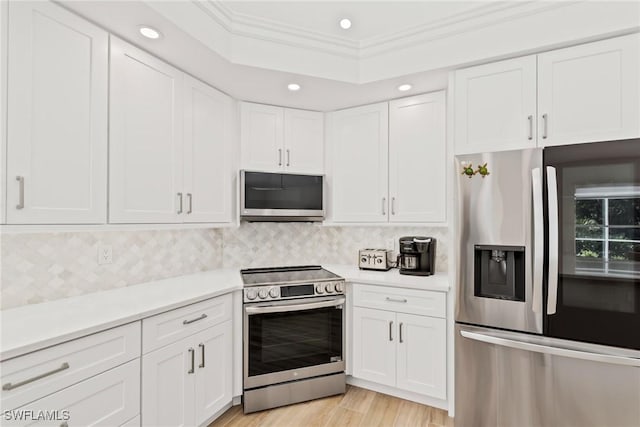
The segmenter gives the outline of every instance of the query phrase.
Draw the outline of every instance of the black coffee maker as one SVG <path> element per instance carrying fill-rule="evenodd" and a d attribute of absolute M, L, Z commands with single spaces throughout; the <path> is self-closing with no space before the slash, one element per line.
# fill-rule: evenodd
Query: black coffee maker
<path fill-rule="evenodd" d="M 399 238 L 399 246 L 400 252 L 398 266 L 399 264 L 400 274 L 422 276 L 427 276 L 435 274 L 435 263 L 436 239 L 431 237 L 413 236 Z"/>

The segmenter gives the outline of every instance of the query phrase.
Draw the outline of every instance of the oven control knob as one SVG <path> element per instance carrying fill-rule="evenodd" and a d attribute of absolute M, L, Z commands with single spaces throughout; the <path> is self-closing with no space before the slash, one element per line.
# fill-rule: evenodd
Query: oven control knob
<path fill-rule="evenodd" d="M 316 293 L 319 294 L 323 294 L 324 292 L 324 288 L 323 284 L 316 284 L 315 289 Z"/>
<path fill-rule="evenodd" d="M 258 296 L 256 291 L 252 289 L 246 291 L 246 298 L 249 300 L 253 300 L 257 298 L 257 296 Z"/>
<path fill-rule="evenodd" d="M 326 283 L 325 287 L 325 291 L 328 293 L 333 293 L 334 291 L 334 284 L 331 282 L 327 283 Z"/>
<path fill-rule="evenodd" d="M 277 298 L 279 295 L 279 289 L 277 288 L 271 288 L 269 292 L 269 296 L 272 298 Z"/>
<path fill-rule="evenodd" d="M 268 297 L 269 293 L 267 289 L 260 289 L 258 294 L 261 300 L 262 299 L 266 299 Z"/>
<path fill-rule="evenodd" d="M 344 287 L 342 283 L 336 283 L 335 288 L 336 292 L 341 293 L 344 291 Z"/>

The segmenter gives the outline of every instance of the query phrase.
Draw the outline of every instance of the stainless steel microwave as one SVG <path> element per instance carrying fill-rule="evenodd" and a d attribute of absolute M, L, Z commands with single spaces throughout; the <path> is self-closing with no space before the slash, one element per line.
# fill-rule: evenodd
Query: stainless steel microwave
<path fill-rule="evenodd" d="M 275 173 L 240 170 L 240 216 L 242 220 L 253 221 L 322 221 L 325 215 L 324 188 L 324 175 L 309 175 L 282 173 Z"/>

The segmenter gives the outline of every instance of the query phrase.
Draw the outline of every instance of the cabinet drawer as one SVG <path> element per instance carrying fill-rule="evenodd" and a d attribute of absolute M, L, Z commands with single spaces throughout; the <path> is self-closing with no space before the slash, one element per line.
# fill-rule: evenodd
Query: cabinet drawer
<path fill-rule="evenodd" d="M 169 344 L 200 331 L 230 319 L 232 310 L 232 294 L 222 296 L 160 314 L 143 320 L 142 327 L 143 350 L 144 354 Z"/>
<path fill-rule="evenodd" d="M 136 359 L 123 365 L 98 375 L 22 407 L 16 411 L 14 416 L 22 413 L 37 415 L 41 411 L 56 415 L 54 420 L 10 420 L 7 425 L 13 426 L 64 425 L 64 421 L 70 427 L 95 425 L 118 426 L 135 419 L 140 410 L 140 359 Z"/>
<path fill-rule="evenodd" d="M 3 409 L 14 409 L 107 370 L 140 356 L 140 322 L 135 322 L 130 324 L 91 335 L 5 361 L 0 364 L 2 389 L 1 400 Z"/>
<path fill-rule="evenodd" d="M 389 288 L 390 287 L 353 284 L 354 295 L 353 306 L 372 308 L 404 313 L 446 318 L 446 296 L 443 292 L 415 290 L 411 289 Z"/>

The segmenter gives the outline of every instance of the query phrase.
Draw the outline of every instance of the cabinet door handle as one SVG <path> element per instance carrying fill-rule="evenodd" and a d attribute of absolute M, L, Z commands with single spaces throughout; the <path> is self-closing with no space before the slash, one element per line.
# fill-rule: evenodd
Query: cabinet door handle
<path fill-rule="evenodd" d="M 65 361 L 61 366 L 57 368 L 52 370 L 17 383 L 7 383 L 2 386 L 2 390 L 8 391 L 22 386 L 33 382 L 47 377 L 65 370 L 69 369 L 70 365 Z"/>
<path fill-rule="evenodd" d="M 532 140 L 533 138 L 533 117 L 534 116 L 530 115 L 528 117 L 528 126 L 529 124 L 528 133 L 528 140 Z"/>
<path fill-rule="evenodd" d="M 287 160 L 286 165 L 287 167 L 290 166 L 290 149 L 287 149 L 286 152 L 287 156 Z"/>
<path fill-rule="evenodd" d="M 21 210 L 19 209 L 24 209 L 25 205 L 24 192 L 25 192 L 24 183 L 24 176 L 16 176 L 16 180 L 18 181 L 19 185 L 19 200 L 17 206 L 16 204 L 16 209 Z"/>
<path fill-rule="evenodd" d="M 183 193 L 179 192 L 177 194 L 178 202 L 179 208 L 178 206 L 177 214 L 182 214 L 183 210 Z"/>
<path fill-rule="evenodd" d="M 382 200 L 382 215 L 386 215 L 386 197 L 383 197 Z"/>
<path fill-rule="evenodd" d="M 403 324 L 404 323 L 400 322 L 399 327 L 399 342 L 402 343 L 403 343 Z"/>
<path fill-rule="evenodd" d="M 191 358 L 191 369 L 186 373 L 190 374 L 193 374 L 195 371 L 195 351 L 193 348 L 189 348 L 189 350 Z"/>
<path fill-rule="evenodd" d="M 543 139 L 547 139 L 548 133 L 548 117 L 546 113 L 542 115 L 543 121 L 543 136 L 542 134 Z"/>
<path fill-rule="evenodd" d="M 392 197 L 391 200 L 391 214 L 394 215 L 395 215 L 395 197 Z"/>
<path fill-rule="evenodd" d="M 282 149 L 278 149 L 278 166 L 282 166 Z"/>
<path fill-rule="evenodd" d="M 205 345 L 202 343 L 200 343 L 199 346 L 201 350 L 201 363 L 199 364 L 199 368 L 204 368 L 205 366 Z"/>
<path fill-rule="evenodd" d="M 393 341 L 393 323 L 395 322 L 391 321 L 389 323 L 389 341 Z"/>
<path fill-rule="evenodd" d="M 194 319 L 189 320 L 185 320 L 183 321 L 183 325 L 187 325 L 204 319 L 208 317 L 207 316 L 206 314 L 202 314 L 202 315 Z"/>
<path fill-rule="evenodd" d="M 187 193 L 188 205 L 188 209 L 186 213 L 189 214 L 193 213 L 192 212 L 192 193 Z"/>
<path fill-rule="evenodd" d="M 386 301 L 392 302 L 403 303 L 407 303 L 408 300 L 405 298 L 399 299 L 388 297 L 386 297 Z"/>

